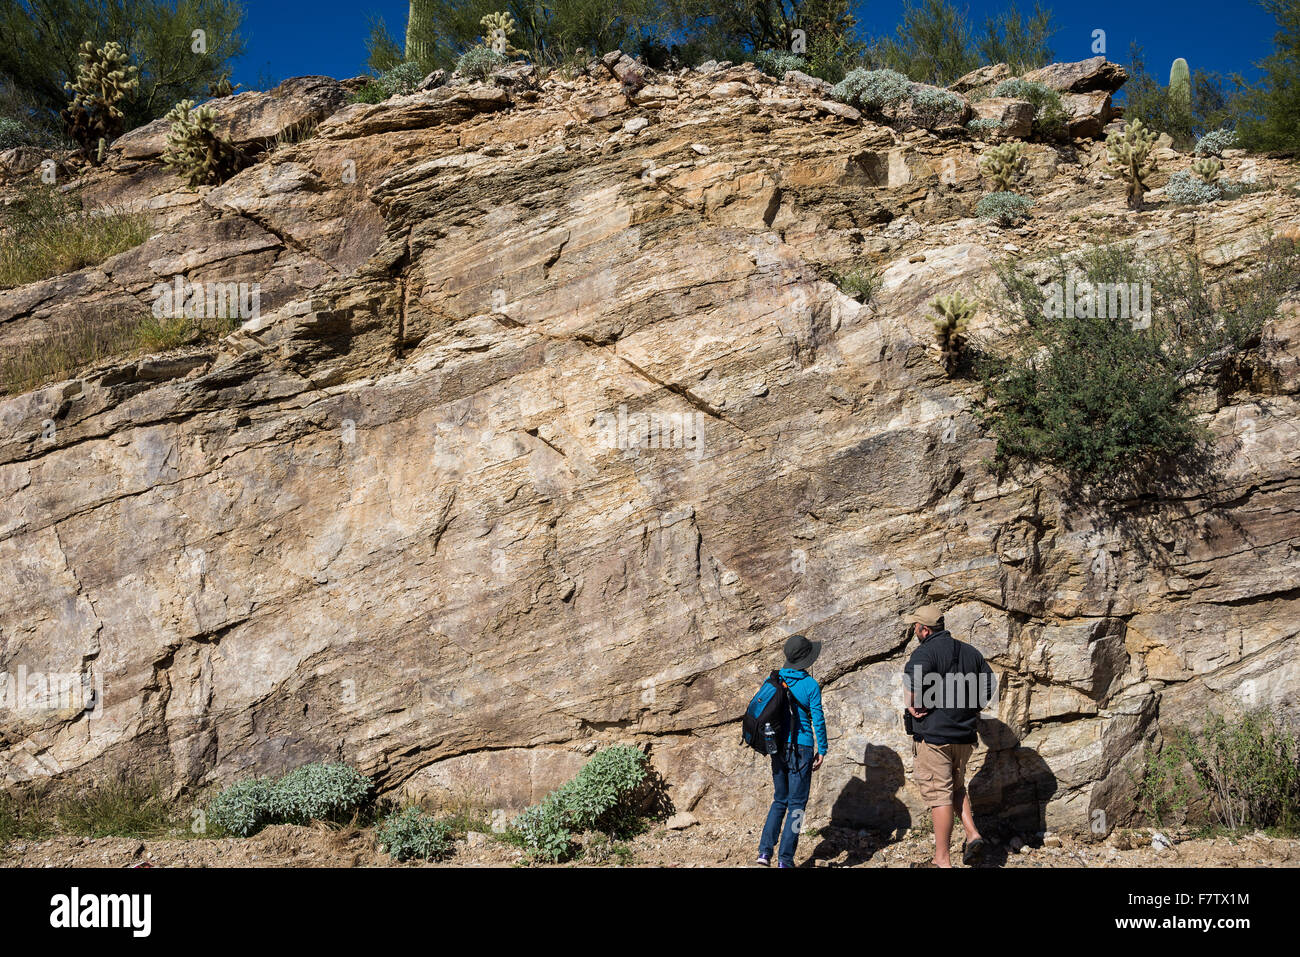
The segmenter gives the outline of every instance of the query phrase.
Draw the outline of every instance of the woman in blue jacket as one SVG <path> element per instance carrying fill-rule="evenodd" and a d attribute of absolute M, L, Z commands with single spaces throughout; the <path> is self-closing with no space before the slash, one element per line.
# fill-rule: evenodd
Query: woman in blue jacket
<path fill-rule="evenodd" d="M 794 745 L 772 756 L 774 798 L 761 835 L 757 865 L 768 866 L 779 836 L 778 867 L 792 867 L 799 834 L 802 829 L 811 783 L 812 772 L 821 766 L 828 748 L 820 685 L 806 672 L 820 654 L 821 643 L 810 641 L 802 635 L 793 635 L 784 644 L 785 666 L 778 672 L 796 703 L 794 710 L 798 724 Z"/>

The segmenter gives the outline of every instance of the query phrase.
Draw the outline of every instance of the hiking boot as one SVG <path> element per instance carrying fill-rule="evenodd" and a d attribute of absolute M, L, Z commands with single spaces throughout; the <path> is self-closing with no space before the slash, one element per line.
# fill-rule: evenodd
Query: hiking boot
<path fill-rule="evenodd" d="M 987 846 L 983 838 L 977 838 L 969 842 L 963 842 L 962 853 L 963 864 L 967 866 L 975 866 L 982 860 Z"/>

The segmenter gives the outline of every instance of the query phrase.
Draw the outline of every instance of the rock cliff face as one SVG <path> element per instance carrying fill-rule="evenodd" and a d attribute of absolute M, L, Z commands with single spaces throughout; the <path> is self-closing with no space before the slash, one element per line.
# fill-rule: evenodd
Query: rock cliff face
<path fill-rule="evenodd" d="M 826 642 L 820 662 L 832 751 L 814 786 L 813 819 L 893 828 L 918 814 L 896 677 L 910 647 L 899 615 L 924 599 L 944 604 L 953 634 L 980 647 L 1002 677 L 1002 696 L 983 724 L 973 793 L 1012 819 L 1083 831 L 1104 811 L 1111 826 L 1130 813 L 1134 764 L 1169 723 L 1194 722 L 1202 709 L 1291 704 L 1300 681 L 1300 324 L 1293 307 L 1269 326 L 1245 382 L 1204 409 L 1224 462 L 1213 478 L 1174 497 L 1092 507 L 1074 502 L 1051 474 L 999 483 L 983 464 L 993 449 L 972 413 L 974 387 L 944 376 L 926 311 L 935 294 L 981 288 L 1004 255 L 1027 261 L 1118 237 L 1147 250 L 1190 247 L 1215 271 L 1248 268 L 1266 230 L 1294 229 L 1300 217 L 1293 165 L 1256 158 L 1256 173 L 1273 188 L 1191 212 L 1161 204 L 1130 214 L 1095 141 L 1027 145 L 1033 220 L 1009 231 L 973 218 L 981 143 L 958 131 L 898 131 L 871 123 L 809 84 L 775 82 L 744 66 L 653 77 L 634 95 L 598 64 L 591 77 L 540 82 L 518 68 L 485 85 L 448 85 L 374 105 L 344 105 L 339 85 L 316 77 L 218 103 L 246 144 L 323 117 L 311 137 L 275 147 L 224 185 L 190 194 L 151 157 L 157 129 L 124 136 L 109 165 L 78 183 L 89 203 L 149 210 L 158 230 L 143 246 L 75 274 L 0 293 L 0 345 L 41 336 L 66 315 L 150 304 L 154 286 L 175 281 L 260 283 L 261 315 L 217 346 L 108 364 L 0 405 L 0 670 L 93 675 L 97 710 L 0 710 L 0 781 L 86 777 L 122 764 L 194 787 L 325 758 L 351 761 L 389 790 L 470 793 L 494 806 L 522 806 L 562 781 L 601 743 L 644 742 L 679 808 L 712 818 L 758 814 L 768 799 L 768 770 L 739 743 L 737 715 L 793 630 Z M 862 258 L 880 264 L 881 288 L 865 306 L 828 281 L 834 266 Z M 1065 88 L 1107 93 L 1111 69 L 1058 70 Z"/>

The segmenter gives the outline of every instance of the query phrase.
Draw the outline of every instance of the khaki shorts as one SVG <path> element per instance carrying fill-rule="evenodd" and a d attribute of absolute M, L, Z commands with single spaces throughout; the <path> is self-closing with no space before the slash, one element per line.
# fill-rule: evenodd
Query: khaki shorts
<path fill-rule="evenodd" d="M 967 764 L 973 748 L 973 744 L 935 744 L 913 740 L 913 773 L 923 799 L 930 808 L 961 804 L 965 790 L 965 777 Z"/>

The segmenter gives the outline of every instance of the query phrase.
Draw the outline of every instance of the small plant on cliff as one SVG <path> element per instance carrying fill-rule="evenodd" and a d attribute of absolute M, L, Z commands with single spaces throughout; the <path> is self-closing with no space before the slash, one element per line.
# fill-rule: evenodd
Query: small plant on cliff
<path fill-rule="evenodd" d="M 1003 193 L 1011 191 L 1016 181 L 1020 177 L 1023 165 L 1023 148 L 1019 142 L 1008 142 L 987 149 L 981 158 L 979 165 L 981 171 L 992 180 L 994 191 Z"/>
<path fill-rule="evenodd" d="M 1145 194 L 1148 188 L 1144 180 L 1157 168 L 1157 162 L 1151 154 L 1157 138 L 1155 134 L 1144 127 L 1140 120 L 1134 119 L 1121 131 L 1114 131 L 1107 137 L 1107 147 L 1110 163 L 1121 171 L 1127 186 L 1126 198 L 1129 208 L 1139 212 L 1142 208 Z"/>
<path fill-rule="evenodd" d="M 466 51 L 458 60 L 456 66 L 456 72 L 462 76 L 480 80 L 486 79 L 496 70 L 508 65 L 509 61 L 507 57 L 488 47 L 478 46 Z"/>
<path fill-rule="evenodd" d="M 635 798 L 648 778 L 647 757 L 640 749 L 630 746 L 612 746 L 600 750 L 589 760 L 575 777 L 550 794 L 539 804 L 525 810 L 510 824 L 510 835 L 536 858 L 556 862 L 567 859 L 575 851 L 573 839 L 579 833 L 596 830 L 614 838 L 628 837 L 636 831 L 640 808 Z"/>
<path fill-rule="evenodd" d="M 1032 199 L 1010 192 L 994 192 L 982 197 L 975 206 L 976 215 L 982 218 L 995 220 L 1000 226 L 1006 227 L 1014 225 L 1025 218 L 1029 210 L 1035 204 Z"/>
<path fill-rule="evenodd" d="M 340 822 L 361 808 L 370 792 L 371 780 L 347 765 L 338 763 L 313 763 L 295 769 L 276 781 L 270 796 L 270 809 L 278 822 L 305 824 L 315 820 Z"/>
<path fill-rule="evenodd" d="M 1245 828 L 1275 828 L 1285 835 L 1300 832 L 1300 733 L 1276 713 L 1257 711 L 1234 719 L 1207 713 L 1198 732 L 1179 726 L 1166 731 L 1163 749 L 1148 756 L 1138 785 L 1139 803 L 1143 811 L 1157 823 L 1183 816 L 1209 813 L 1214 823 L 1233 831 Z"/>
<path fill-rule="evenodd" d="M 852 71 L 832 89 L 831 97 L 871 114 L 878 115 L 887 108 L 895 106 L 911 96 L 913 84 L 905 75 L 892 70 L 867 70 L 858 68 Z"/>
<path fill-rule="evenodd" d="M 451 850 L 451 829 L 448 824 L 422 812 L 418 807 L 409 806 L 398 812 L 387 816 L 377 826 L 375 835 L 378 846 L 398 862 L 413 859 L 431 860 L 445 857 Z"/>
<path fill-rule="evenodd" d="M 970 320 L 977 311 L 977 302 L 966 299 L 959 291 L 946 296 L 940 296 L 931 302 L 931 308 L 937 315 L 932 319 L 941 354 L 941 360 L 946 371 L 950 373 L 956 368 L 963 348 Z"/>
<path fill-rule="evenodd" d="M 202 185 L 219 185 L 245 165 L 248 159 L 230 142 L 215 130 L 215 111 L 207 106 L 195 108 L 193 101 L 183 100 L 164 118 L 172 124 L 162 158 L 163 164 L 185 178 L 191 190 Z"/>
<path fill-rule="evenodd" d="M 753 62 L 758 69 L 764 73 L 777 79 L 782 79 L 788 71 L 797 71 L 807 73 L 809 69 L 809 64 L 807 60 L 798 55 L 781 51 L 763 50 L 753 55 Z"/>
<path fill-rule="evenodd" d="M 1224 129 L 1217 129 L 1206 134 L 1197 141 L 1194 152 L 1198 156 L 1206 156 L 1221 157 L 1226 150 L 1235 146 L 1237 141 L 1237 135 L 1234 130 Z"/>
<path fill-rule="evenodd" d="M 1172 202 L 1182 205 L 1197 205 L 1216 201 L 1223 198 L 1223 188 L 1217 182 L 1208 182 L 1201 178 L 1194 176 L 1190 171 L 1180 171 L 1173 174 L 1165 188 L 1165 194 Z"/>
<path fill-rule="evenodd" d="M 1068 115 L 1063 105 L 1059 92 L 1039 83 L 1016 78 L 1001 81 L 993 90 L 994 97 L 1005 97 L 1027 101 L 1034 107 L 1033 132 L 1041 136 L 1056 137 L 1063 135 L 1066 130 Z"/>
<path fill-rule="evenodd" d="M 961 116 L 966 107 L 966 101 L 959 95 L 950 91 L 921 85 L 914 85 L 910 96 L 912 107 L 921 119 L 924 125 L 929 127 L 939 124 L 941 120 L 947 118 L 954 122 Z"/>
<path fill-rule="evenodd" d="M 842 292 L 864 304 L 870 302 L 879 287 L 881 278 L 878 271 L 868 268 L 853 268 L 848 270 L 832 273 L 832 279 Z"/>
<path fill-rule="evenodd" d="M 118 43 L 111 41 L 102 47 L 96 47 L 92 41 L 86 40 L 77 54 L 81 60 L 75 81 L 63 85 L 74 96 L 62 114 L 69 136 L 80 145 L 93 162 L 102 163 L 109 143 L 122 133 L 125 115 L 121 107 L 124 101 L 138 89 L 140 84 L 138 68 L 128 63 L 129 58 L 126 52 Z"/>
<path fill-rule="evenodd" d="M 20 286 L 101 263 L 110 257 L 140 244 L 153 232 L 145 216 L 115 211 L 92 212 L 84 210 L 72 195 L 40 184 L 32 184 L 18 191 L 9 205 L 0 208 L 0 289 Z"/>

